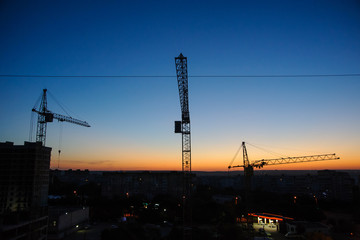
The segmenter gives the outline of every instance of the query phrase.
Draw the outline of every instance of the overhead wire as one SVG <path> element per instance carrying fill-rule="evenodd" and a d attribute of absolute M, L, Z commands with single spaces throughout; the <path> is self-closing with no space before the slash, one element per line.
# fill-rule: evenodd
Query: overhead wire
<path fill-rule="evenodd" d="M 281 74 L 259 75 L 189 75 L 188 78 L 305 78 L 328 77 L 359 77 L 360 73 L 346 73 L 344 74 Z M 0 74 L 0 78 L 8 77 L 11 78 L 170 78 L 177 77 L 174 75 L 42 75 L 20 74 Z"/>

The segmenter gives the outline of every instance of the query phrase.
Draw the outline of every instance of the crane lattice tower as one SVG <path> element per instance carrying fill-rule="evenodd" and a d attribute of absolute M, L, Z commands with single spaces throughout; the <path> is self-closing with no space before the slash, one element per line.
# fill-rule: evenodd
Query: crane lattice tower
<path fill-rule="evenodd" d="M 176 70 L 180 101 L 182 116 L 182 121 L 175 121 L 175 133 L 182 133 L 182 161 L 183 183 L 183 210 L 184 238 L 191 238 L 191 232 L 184 229 L 191 229 L 191 211 L 190 200 L 192 184 L 191 177 L 191 140 L 190 117 L 189 111 L 188 90 L 188 79 L 187 62 L 187 58 L 180 54 L 175 60 Z"/>

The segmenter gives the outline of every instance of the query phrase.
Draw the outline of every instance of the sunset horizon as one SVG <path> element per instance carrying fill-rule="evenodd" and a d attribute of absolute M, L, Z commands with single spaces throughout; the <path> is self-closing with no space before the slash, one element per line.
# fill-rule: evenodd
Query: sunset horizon
<path fill-rule="evenodd" d="M 38 4 L 23 3 L 21 8 L 8 1 L 1 9 L 2 27 L 0 66 L 0 98 L 3 113 L 0 120 L 0 142 L 11 141 L 16 145 L 41 140 L 48 147 L 52 147 L 51 168 L 92 169 L 102 170 L 165 169 L 182 170 L 182 142 L 187 136 L 191 143 L 190 154 L 192 171 L 226 170 L 242 142 L 247 142 L 249 161 L 268 159 L 336 153 L 340 160 L 267 166 L 262 169 L 360 169 L 360 117 L 359 16 L 355 3 L 272 3 L 264 1 L 260 5 L 252 2 L 233 2 L 226 4 L 209 3 L 205 9 L 201 3 L 192 3 L 193 7 L 184 9 L 181 3 L 168 3 L 159 4 L 143 3 L 140 8 L 136 3 L 74 3 L 70 6 L 60 3 Z M 180 121 L 183 125 L 191 119 L 191 131 L 174 134 L 174 121 Z M 45 89 L 47 110 L 53 114 L 47 123 L 45 113 L 40 108 Z M 190 119 L 183 119 L 184 92 Z M 242 165 L 241 152 L 232 163 Z M 181 72 L 176 59 L 186 60 Z M 148 12 L 157 5 L 156 14 Z M 185 11 L 188 17 L 179 22 Z M 81 18 L 77 9 L 82 9 Z"/>

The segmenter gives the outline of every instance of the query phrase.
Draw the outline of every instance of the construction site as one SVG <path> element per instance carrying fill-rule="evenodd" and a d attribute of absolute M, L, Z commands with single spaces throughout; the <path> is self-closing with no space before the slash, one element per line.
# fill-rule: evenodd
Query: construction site
<path fill-rule="evenodd" d="M 90 123 L 70 116 L 52 112 L 48 107 L 47 89 L 43 89 L 42 95 L 31 111 L 37 115 L 36 139 L 32 142 L 32 133 L 28 142 L 23 145 L 15 145 L 10 142 L 0 143 L 1 214 L 0 229 L 0 239 L 97 239 L 105 240 L 125 238 L 134 239 L 315 239 L 359 239 L 358 224 L 355 219 L 358 215 L 359 183 L 347 172 L 323 170 L 310 173 L 306 172 L 295 173 L 286 171 L 279 173 L 265 171 L 268 166 L 336 160 L 340 159 L 335 153 L 265 159 L 249 160 L 246 142 L 243 141 L 227 167 L 228 171 L 212 172 L 192 171 L 191 135 L 187 57 L 181 54 L 175 58 L 175 65 L 181 112 L 181 120 L 175 121 L 174 132 L 181 135 L 181 171 L 116 171 L 60 170 L 61 149 L 51 155 L 52 147 L 46 145 L 47 125 L 55 120 L 90 128 Z M 340 203 L 345 210 L 346 214 L 338 215 L 335 206 Z M 58 168 L 50 170 L 50 159 L 57 161 Z M 352 215 L 349 208 L 356 208 Z"/>
<path fill-rule="evenodd" d="M 0 240 L 239 240 L 290 239 L 313 240 L 360 240 L 360 0 L 332 1 L 271 1 L 265 0 L 245 1 L 26 1 L 0 0 Z"/>

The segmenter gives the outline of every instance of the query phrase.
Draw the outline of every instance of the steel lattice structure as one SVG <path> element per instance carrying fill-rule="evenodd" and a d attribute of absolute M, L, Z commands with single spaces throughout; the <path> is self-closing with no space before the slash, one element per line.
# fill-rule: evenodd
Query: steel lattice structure
<path fill-rule="evenodd" d="M 253 161 L 250 165 L 248 158 L 247 153 L 245 142 L 242 142 L 243 154 L 243 165 L 232 166 L 228 166 L 229 170 L 231 168 L 243 167 L 245 172 L 245 176 L 249 175 L 250 176 L 254 175 L 253 174 L 253 168 L 261 168 L 266 165 L 273 165 L 288 164 L 293 163 L 312 162 L 317 161 L 334 160 L 341 159 L 334 154 L 311 155 L 307 156 L 292 157 L 289 157 L 273 159 L 267 159 L 257 160 Z"/>
<path fill-rule="evenodd" d="M 39 109 L 38 113 L 42 113 L 43 114 L 38 114 L 37 129 L 36 138 L 36 142 L 42 142 L 42 146 L 45 146 L 46 136 L 47 123 L 46 114 L 45 114 L 47 111 L 47 95 L 46 97 L 47 90 L 45 89 L 43 89 L 43 93 Z M 32 111 L 35 112 L 37 111 L 33 107 Z"/>
<path fill-rule="evenodd" d="M 188 97 L 188 79 L 187 62 L 187 58 L 180 54 L 175 60 L 176 69 L 178 86 L 179 92 L 180 102 L 182 114 L 182 121 L 175 121 L 175 133 L 182 133 L 182 161 L 183 183 L 183 207 L 184 239 L 187 238 L 191 239 L 191 231 L 187 231 L 186 229 L 191 229 L 191 213 L 190 198 L 192 185 L 191 180 L 191 138 L 190 119 Z"/>
<path fill-rule="evenodd" d="M 36 140 L 38 142 L 42 142 L 42 146 L 45 146 L 46 139 L 46 135 L 47 123 L 49 122 L 53 122 L 53 119 L 57 119 L 59 121 L 63 122 L 67 122 L 79 125 L 86 127 L 90 127 L 90 126 L 86 121 L 82 121 L 68 116 L 60 115 L 62 114 L 53 113 L 47 109 L 47 89 L 43 89 L 43 93 L 40 105 L 38 110 L 34 108 L 33 107 L 32 111 L 37 113 L 38 115 L 37 127 Z"/>
<path fill-rule="evenodd" d="M 330 160 L 334 160 L 341 159 L 335 155 L 337 154 L 324 154 L 322 155 L 300 156 L 298 157 L 290 157 L 284 158 L 260 160 L 254 161 L 252 164 L 254 167 L 268 165 L 275 165 L 284 164 L 295 163 L 308 162 L 319 161 Z"/>
<path fill-rule="evenodd" d="M 180 102 L 182 114 L 181 128 L 182 138 L 182 168 L 183 172 L 187 173 L 191 173 L 191 143 L 190 120 L 189 108 L 188 97 L 188 81 L 187 62 L 187 58 L 181 54 L 177 57 L 175 59 L 177 78 L 179 92 Z"/>

